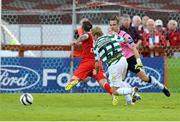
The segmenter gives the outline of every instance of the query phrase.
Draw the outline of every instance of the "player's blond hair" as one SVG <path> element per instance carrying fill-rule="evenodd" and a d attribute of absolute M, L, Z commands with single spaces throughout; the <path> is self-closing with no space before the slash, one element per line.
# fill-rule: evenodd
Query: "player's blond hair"
<path fill-rule="evenodd" d="M 101 28 L 97 26 L 97 27 L 92 28 L 91 31 L 93 36 L 98 36 L 99 37 L 103 35 L 102 29 Z"/>

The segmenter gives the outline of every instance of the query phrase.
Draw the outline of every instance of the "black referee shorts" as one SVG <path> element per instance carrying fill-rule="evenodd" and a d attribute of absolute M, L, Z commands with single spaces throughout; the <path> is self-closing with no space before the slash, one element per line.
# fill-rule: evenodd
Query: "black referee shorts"
<path fill-rule="evenodd" d="M 141 71 L 139 70 L 141 69 L 135 69 L 135 66 L 137 63 L 135 56 L 131 56 L 131 57 L 127 59 L 128 65 L 128 70 L 129 70 L 136 74 Z"/>

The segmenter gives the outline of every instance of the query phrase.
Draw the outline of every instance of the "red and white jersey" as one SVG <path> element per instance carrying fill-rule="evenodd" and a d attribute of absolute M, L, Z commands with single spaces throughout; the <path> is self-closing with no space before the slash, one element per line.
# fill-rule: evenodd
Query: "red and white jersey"
<path fill-rule="evenodd" d="M 153 33 L 148 32 L 144 32 L 143 35 L 143 45 L 144 45 L 150 48 L 151 47 L 152 48 L 153 47 L 166 46 L 167 41 L 166 40 L 164 36 L 160 33 L 158 31 L 154 31 Z"/>
<path fill-rule="evenodd" d="M 173 31 L 175 32 L 172 32 L 168 34 L 168 38 L 170 42 L 170 45 L 173 46 L 180 46 L 180 33 L 177 31 Z"/>

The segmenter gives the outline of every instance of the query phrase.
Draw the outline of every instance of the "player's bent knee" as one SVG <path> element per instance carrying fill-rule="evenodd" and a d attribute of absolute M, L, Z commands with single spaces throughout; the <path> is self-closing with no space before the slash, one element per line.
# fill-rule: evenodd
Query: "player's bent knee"
<path fill-rule="evenodd" d="M 98 81 L 99 85 L 103 88 L 104 88 L 104 86 L 107 82 L 107 80 L 106 79 L 102 79 Z"/>

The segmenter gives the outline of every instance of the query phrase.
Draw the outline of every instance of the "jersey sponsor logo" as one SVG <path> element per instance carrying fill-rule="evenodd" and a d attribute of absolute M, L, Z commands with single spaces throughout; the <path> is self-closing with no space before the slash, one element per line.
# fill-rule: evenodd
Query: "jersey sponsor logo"
<path fill-rule="evenodd" d="M 0 69 L 0 90 L 3 91 L 14 91 L 26 89 L 30 88 L 34 86 L 38 83 L 40 79 L 40 75 L 35 71 L 34 70 L 27 67 L 14 65 L 2 65 Z"/>

